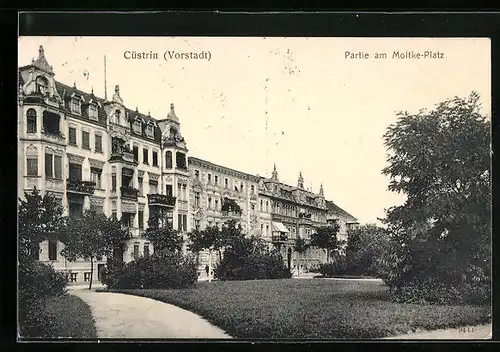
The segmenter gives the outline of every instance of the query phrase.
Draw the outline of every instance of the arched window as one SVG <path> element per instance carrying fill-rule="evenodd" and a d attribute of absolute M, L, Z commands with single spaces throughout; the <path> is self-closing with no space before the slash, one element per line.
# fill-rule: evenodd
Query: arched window
<path fill-rule="evenodd" d="M 27 133 L 36 133 L 37 127 L 37 120 L 36 122 L 37 116 L 36 112 L 34 109 L 30 108 L 27 112 Z"/>
<path fill-rule="evenodd" d="M 46 78 L 42 76 L 38 76 L 36 79 L 36 92 L 43 95 L 47 93 L 48 91 L 48 82 Z"/>
<path fill-rule="evenodd" d="M 115 112 L 115 123 L 120 124 L 121 112 L 118 108 Z"/>
<path fill-rule="evenodd" d="M 168 169 L 172 169 L 172 152 L 170 151 L 166 151 L 166 162 L 165 162 L 167 170 Z"/>

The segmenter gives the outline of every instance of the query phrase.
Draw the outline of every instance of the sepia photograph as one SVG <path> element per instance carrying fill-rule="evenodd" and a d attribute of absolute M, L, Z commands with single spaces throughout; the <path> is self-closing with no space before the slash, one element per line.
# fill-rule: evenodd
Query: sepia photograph
<path fill-rule="evenodd" d="M 129 37 L 19 36 L 18 41 L 18 205 L 18 341 L 140 339 L 224 341 L 245 340 L 483 340 L 492 338 L 491 81 L 491 41 L 487 38 L 238 37 Z"/>

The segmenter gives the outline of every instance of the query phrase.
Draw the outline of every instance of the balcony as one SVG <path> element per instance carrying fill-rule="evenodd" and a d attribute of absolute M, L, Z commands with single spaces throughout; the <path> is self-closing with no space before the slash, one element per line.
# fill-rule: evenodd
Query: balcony
<path fill-rule="evenodd" d="M 96 183 L 92 181 L 84 181 L 76 179 L 72 179 L 68 178 L 66 186 L 67 192 L 77 193 L 81 194 L 90 195 L 94 194 Z"/>
<path fill-rule="evenodd" d="M 288 236 L 284 234 L 280 234 L 282 235 L 273 235 L 272 238 L 272 242 L 275 243 L 284 243 L 288 241 Z"/>
<path fill-rule="evenodd" d="M 121 197 L 121 198 L 126 199 L 137 201 L 138 197 L 139 190 L 131 187 L 120 187 Z"/>
<path fill-rule="evenodd" d="M 176 202 L 176 197 L 170 195 L 154 194 L 148 194 L 148 205 L 172 207 L 174 207 Z"/>
<path fill-rule="evenodd" d="M 131 152 L 127 150 L 123 150 L 120 152 L 113 152 L 110 157 L 109 162 L 122 162 L 130 164 L 137 165 L 139 161 L 135 160 L 133 152 Z"/>
<path fill-rule="evenodd" d="M 236 218 L 240 218 L 242 214 L 241 212 L 237 211 L 222 211 L 222 216 L 225 217 Z"/>

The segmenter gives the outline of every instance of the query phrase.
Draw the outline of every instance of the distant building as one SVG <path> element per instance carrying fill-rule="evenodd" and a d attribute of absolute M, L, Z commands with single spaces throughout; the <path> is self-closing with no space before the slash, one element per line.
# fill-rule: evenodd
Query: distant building
<path fill-rule="evenodd" d="M 296 255 L 293 248 L 297 235 L 309 240 L 315 228 L 336 220 L 344 221 L 347 227 L 356 222 L 354 218 L 324 198 L 323 187 L 316 193 L 304 189 L 304 180 L 300 173 L 296 187 L 280 183 L 276 166 L 270 179 L 239 171 L 188 155 L 187 143 L 181 133 L 180 120 L 171 104 L 165 117 L 155 118 L 125 106 L 117 84 L 111 101 L 54 80 L 55 75 L 45 56 L 44 49 L 40 46 L 38 58 L 29 65 L 19 68 L 18 117 L 19 151 L 18 192 L 21 197 L 35 187 L 43 193 L 51 193 L 60 201 L 67 216 L 79 216 L 87 208 L 120 219 L 134 236 L 124 247 L 124 258 L 126 262 L 154 252 L 154 248 L 143 236 L 150 212 L 155 212 L 186 236 L 187 232 L 213 225 L 220 225 L 229 219 L 237 220 L 248 234 L 260 236 L 268 242 L 270 248 L 279 248 L 289 266 L 295 265 Z M 56 241 L 42 242 L 39 260 L 52 263 L 56 269 L 71 273 L 71 281 L 78 282 L 88 281 L 90 277 L 90 262 L 83 260 L 69 262 L 60 255 L 62 244 Z M 306 265 L 316 265 L 324 260 L 324 250 L 310 249 L 306 255 Z M 100 258 L 95 267 L 94 278 L 99 279 L 100 269 L 105 263 L 105 258 Z M 204 268 L 209 259 L 207 253 L 200 253 L 200 268 Z"/>

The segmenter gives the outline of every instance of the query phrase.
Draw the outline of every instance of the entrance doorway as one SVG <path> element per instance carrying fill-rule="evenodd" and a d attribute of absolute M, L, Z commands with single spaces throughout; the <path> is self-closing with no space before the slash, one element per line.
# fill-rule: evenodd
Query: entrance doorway
<path fill-rule="evenodd" d="M 105 265 L 106 264 L 99 264 L 97 265 L 98 277 L 98 281 L 102 282 L 101 281 L 101 273 Z"/>

